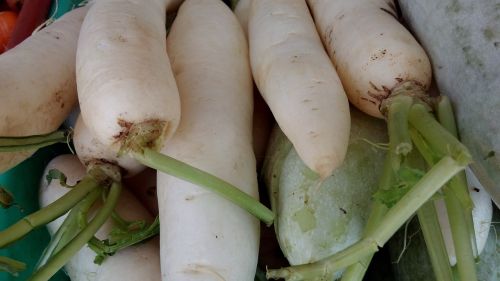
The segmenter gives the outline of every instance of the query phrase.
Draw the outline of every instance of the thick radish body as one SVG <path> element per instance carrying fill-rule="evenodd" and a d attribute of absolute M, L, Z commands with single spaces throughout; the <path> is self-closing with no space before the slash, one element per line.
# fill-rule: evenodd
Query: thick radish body
<path fill-rule="evenodd" d="M 373 116 L 381 118 L 382 114 L 380 110 L 381 102 L 389 96 L 395 87 L 405 81 L 412 81 L 425 90 L 430 86 L 432 72 L 430 62 L 424 51 L 405 27 L 398 22 L 393 1 L 347 0 L 307 0 L 323 42 L 347 92 L 350 102 L 364 112 Z"/>
<path fill-rule="evenodd" d="M 112 147 L 114 151 L 131 149 L 135 146 L 144 146 L 156 149 L 174 133 L 180 118 L 180 103 L 177 88 L 166 52 L 166 34 L 165 25 L 167 0 L 151 0 L 146 3 L 138 1 L 113 0 L 109 1 L 98 1 L 92 6 L 83 23 L 78 45 L 76 70 L 78 86 L 78 96 L 83 119 L 85 123 L 102 144 Z M 137 134 L 137 139 L 131 140 Z"/>
<path fill-rule="evenodd" d="M 83 248 L 66 264 L 65 269 L 72 281 L 99 281 L 126 280 L 135 281 L 139 280 L 152 281 L 156 281 L 160 280 L 160 269 L 158 240 L 154 239 L 142 244 L 130 247 L 117 253 L 113 256 L 105 260 L 101 266 L 94 263 L 94 258 L 96 254 L 88 247 Z M 68 183 L 73 185 L 85 175 L 86 171 L 76 156 L 72 155 L 62 155 L 52 160 L 47 167 L 44 175 L 51 169 L 57 169 L 64 173 L 67 177 Z M 122 217 L 128 220 L 152 220 L 151 216 L 145 208 L 127 191 L 124 189 L 115 211 Z M 67 192 L 68 188 L 61 186 L 58 181 L 53 181 L 48 186 L 44 176 L 41 182 L 40 197 L 40 203 L 42 207 L 47 205 Z M 113 226 L 113 222 L 110 218 L 101 228 L 96 235 L 100 239 L 105 239 Z M 65 217 L 61 217 L 48 225 L 49 232 L 53 235 L 62 223 Z"/>
<path fill-rule="evenodd" d="M 182 120 L 177 132 L 162 152 L 196 167 L 207 171 L 239 187 L 254 198 L 258 196 L 254 154 L 252 150 L 252 83 L 246 41 L 242 30 L 235 16 L 220 0 L 187 0 L 180 8 L 167 39 L 167 47 L 181 95 L 182 109 Z M 161 232 L 162 274 L 163 280 L 228 280 L 249 281 L 254 279 L 256 269 L 259 243 L 259 223 L 243 210 L 214 194 L 187 182 L 158 172 L 158 195 Z"/>
<path fill-rule="evenodd" d="M 272 1 L 254 0 L 251 4 L 248 26 L 252 72 L 257 86 L 268 104 L 278 124 L 293 144 L 297 152 L 309 168 L 325 178 L 331 174 L 343 161 L 346 153 L 349 135 L 350 122 L 348 101 L 339 78 L 323 47 L 305 2 L 300 0 L 288 1 Z"/>
<path fill-rule="evenodd" d="M 19 45 L 0 56 L 0 97 L 2 101 L 0 105 L 0 119 L 3 120 L 0 125 L 0 136 L 24 136 L 46 134 L 56 130 L 63 122 L 77 101 L 75 77 L 75 58 L 78 36 L 81 24 L 88 8 L 81 8 L 67 14 L 59 20 L 25 40 Z M 10 152 L 0 153 L 0 171 L 4 171 L 14 166 L 31 155 L 34 151 L 25 151 L 21 152 Z"/>

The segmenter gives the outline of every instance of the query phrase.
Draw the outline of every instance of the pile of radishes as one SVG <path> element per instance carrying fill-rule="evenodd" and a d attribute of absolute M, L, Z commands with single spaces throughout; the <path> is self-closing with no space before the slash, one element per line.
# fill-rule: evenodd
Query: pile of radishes
<path fill-rule="evenodd" d="M 64 15 L 0 56 L 0 171 L 11 169 L 38 149 L 62 141 L 74 148 L 74 155 L 62 155 L 50 161 L 39 184 L 41 209 L 0 232 L 0 248 L 7 247 L 36 228 L 47 225 L 52 238 L 29 280 L 48 280 L 63 267 L 72 280 L 209 280 L 254 281 L 259 259 L 260 228 L 274 225 L 277 239 L 290 267 L 266 270 L 268 279 L 361 281 L 373 256 L 415 213 L 418 218 L 436 280 L 478 280 L 475 260 L 484 248 L 493 214 L 489 196 L 470 196 L 464 171 L 474 158 L 459 140 L 450 100 L 429 94 L 432 76 L 431 64 L 423 48 L 399 21 L 394 1 L 342 0 L 233 0 L 234 13 L 222 0 L 94 0 Z M 22 262 L 0 256 L 0 267 L 14 274 L 23 268 Z M 268 188 L 271 210 L 259 200 L 259 182 Z M 367 115 L 387 120 L 387 134 L 382 125 L 349 107 L 349 102 Z M 61 126 L 71 113 L 78 119 L 67 127 Z M 269 109 L 277 124 L 270 137 L 271 123 Z M 255 95 L 261 95 L 266 104 L 254 102 Z M 167 23 L 167 15 L 176 15 L 171 25 Z M 268 144 L 267 154 L 256 144 Z"/>

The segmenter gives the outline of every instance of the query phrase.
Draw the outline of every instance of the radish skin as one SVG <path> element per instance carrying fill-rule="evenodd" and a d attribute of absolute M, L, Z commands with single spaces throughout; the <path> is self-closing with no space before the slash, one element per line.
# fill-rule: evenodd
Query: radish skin
<path fill-rule="evenodd" d="M 162 152 L 213 174 L 239 187 L 248 194 L 258 197 L 254 155 L 252 149 L 252 83 L 246 41 L 242 30 L 235 16 L 220 0 L 187 0 L 180 8 L 167 39 L 168 51 L 181 95 L 183 118 L 176 134 Z M 218 280 L 230 280 L 247 281 L 254 280 L 259 246 L 259 223 L 252 216 L 222 198 L 197 186 L 162 173 L 158 173 L 158 198 L 160 214 L 160 238 L 161 242 L 162 280 Z"/>
<path fill-rule="evenodd" d="M 301 0 L 285 1 L 272 1 L 254 0 L 250 9 L 248 28 L 252 71 L 256 84 L 270 108 L 279 126 L 291 141 L 300 157 L 309 168 L 319 174 L 323 179 L 329 176 L 343 161 L 347 149 L 350 127 L 349 105 L 340 80 L 322 45 L 305 2 Z"/>
<path fill-rule="evenodd" d="M 101 143 L 112 148 L 116 152 L 120 150 L 134 150 L 134 146 L 145 146 L 156 149 L 174 133 L 180 118 L 180 102 L 177 88 L 166 52 L 166 34 L 165 25 L 167 0 L 154 0 L 144 3 L 140 1 L 112 0 L 108 1 L 97 1 L 90 9 L 83 23 L 78 44 L 76 68 L 79 101 L 83 119 L 88 127 Z"/>
<path fill-rule="evenodd" d="M 66 264 L 65 269 L 72 281 L 113 281 L 111 280 L 132 281 L 142 280 L 147 281 L 156 281 L 160 280 L 160 272 L 159 249 L 158 240 L 154 239 L 145 243 L 135 246 L 130 247 L 117 253 L 113 256 L 109 258 L 101 265 L 94 264 L 95 253 L 87 247 L 83 248 Z M 76 156 L 72 155 L 61 155 L 50 162 L 45 171 L 44 175 L 51 169 L 57 169 L 64 173 L 67 177 L 69 184 L 73 185 L 85 175 L 86 171 Z M 128 220 L 152 220 L 151 216 L 145 208 L 127 191 L 123 190 L 118 203 L 116 210 L 122 217 Z M 48 185 L 44 177 L 41 183 L 40 194 L 40 205 L 44 207 L 67 192 L 68 188 L 61 186 L 58 181 L 53 181 Z M 105 239 L 113 226 L 113 222 L 110 218 L 101 228 L 96 235 L 100 239 Z M 48 224 L 49 232 L 53 235 L 57 230 L 64 220 L 64 216 Z"/>
<path fill-rule="evenodd" d="M 238 1 L 235 8 L 234 6 L 234 12 L 240 23 L 247 37 L 248 35 L 248 21 L 252 0 L 238 0 Z"/>
<path fill-rule="evenodd" d="M 77 99 L 75 76 L 75 57 L 79 30 L 87 9 L 83 7 L 75 10 L 67 14 L 59 20 L 28 38 L 19 45 L 0 56 L 0 97 L 2 101 L 0 105 L 0 136 L 24 136 L 46 134 L 56 130 L 63 122 L 76 103 Z M 10 152 L 0 153 L 0 173 L 16 165 L 31 155 L 35 151 L 25 151 L 21 152 Z"/>
<path fill-rule="evenodd" d="M 99 142 L 92 134 L 83 121 L 80 114 L 77 120 L 75 126 L 73 140 L 76 152 L 81 162 L 86 166 L 95 161 L 102 161 L 114 164 L 120 167 L 122 171 L 122 176 L 132 176 L 140 172 L 146 167 L 127 155 L 118 156 L 117 153 L 112 152 L 108 147 Z"/>
<path fill-rule="evenodd" d="M 430 85 L 432 72 L 429 60 L 425 52 L 406 28 L 398 22 L 393 0 L 373 0 L 307 0 L 325 47 L 338 72 L 347 93 L 350 102 L 364 112 L 375 117 L 382 118 L 383 116 L 380 110 L 382 101 L 387 98 L 396 87 L 405 81 L 411 81 L 426 91 Z"/>

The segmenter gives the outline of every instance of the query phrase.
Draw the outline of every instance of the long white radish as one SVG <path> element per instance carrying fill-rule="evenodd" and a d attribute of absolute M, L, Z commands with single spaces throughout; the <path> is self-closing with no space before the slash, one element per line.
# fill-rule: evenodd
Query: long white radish
<path fill-rule="evenodd" d="M 78 36 L 81 24 L 88 8 L 84 7 L 70 12 L 49 26 L 32 35 L 16 47 L 8 51 L 0 56 L 0 121 L 0 136 L 4 137 L 9 136 L 16 137 L 46 134 L 55 130 L 61 125 L 76 103 L 77 99 L 75 76 L 75 58 Z M 25 151 L 21 152 L 0 152 L 0 172 L 7 170 L 30 156 L 35 151 Z"/>
<path fill-rule="evenodd" d="M 78 93 L 82 116 L 86 124 L 100 142 L 116 151 L 124 151 L 138 149 L 145 147 L 156 149 L 174 133 L 180 118 L 180 104 L 177 87 L 171 70 L 165 43 L 166 32 L 165 25 L 167 0 L 134 1 L 120 0 L 111 0 L 107 1 L 96 1 L 89 11 L 83 23 L 78 43 L 76 66 Z"/>
<path fill-rule="evenodd" d="M 81 162 L 86 166 L 96 161 L 99 161 L 113 164 L 120 167 L 122 176 L 132 176 L 140 172 L 146 167 L 127 155 L 117 155 L 117 153 L 112 151 L 93 136 L 92 132 L 88 129 L 80 115 L 77 119 L 74 131 L 73 141 L 77 155 Z"/>
<path fill-rule="evenodd" d="M 222 196 L 268 223 L 273 221 L 273 213 L 257 200 L 227 182 L 178 160 L 161 154 L 159 150 L 174 133 L 180 120 L 180 101 L 177 87 L 166 51 L 165 9 L 170 0 L 150 0 L 146 2 L 122 0 L 96 1 L 89 11 L 84 21 L 79 39 L 77 55 L 77 72 L 78 96 L 83 120 L 95 137 L 104 145 L 110 147 L 111 151 L 123 154 L 127 153 L 145 165 L 202 186 Z"/>
<path fill-rule="evenodd" d="M 252 83 L 246 41 L 242 30 L 235 16 L 223 2 L 216 0 L 187 0 L 180 8 L 167 39 L 168 51 L 181 95 L 182 111 L 182 121 L 176 133 L 162 152 L 215 175 L 237 186 L 254 197 L 258 196 L 254 154 L 252 150 Z M 160 213 L 160 241 L 162 269 L 162 280 L 194 280 L 213 281 L 228 280 L 249 281 L 254 279 L 256 269 L 259 243 L 259 222 L 239 208 L 216 195 L 187 182 L 158 172 L 158 197 Z"/>
<path fill-rule="evenodd" d="M 282 1 L 253 0 L 249 15 L 248 28 L 252 71 L 256 84 L 270 108 L 280 127 L 290 140 L 304 163 L 323 178 L 328 177 L 342 163 L 346 153 L 350 128 L 349 104 L 340 80 L 322 45 L 304 0 Z"/>
<path fill-rule="evenodd" d="M 139 280 L 150 281 L 156 281 L 160 280 L 160 268 L 158 239 L 154 239 L 145 243 L 125 249 L 108 258 L 100 266 L 94 263 L 95 252 L 87 247 L 83 248 L 66 264 L 65 269 L 72 281 L 110 281 L 114 280 L 127 281 L 135 281 Z M 47 167 L 44 176 L 51 169 L 57 169 L 64 173 L 67 177 L 68 183 L 73 185 L 85 175 L 86 171 L 76 156 L 72 155 L 61 155 L 50 162 Z M 131 221 L 136 220 L 152 220 L 151 216 L 145 208 L 127 191 L 123 190 L 116 208 L 116 212 L 123 218 Z M 48 185 L 44 178 L 41 183 L 40 196 L 40 203 L 42 207 L 46 206 L 67 192 L 68 188 L 61 186 L 58 181 L 53 181 Z M 113 227 L 113 222 L 110 218 L 101 228 L 96 235 L 100 239 L 106 238 L 108 234 Z M 53 236 L 66 217 L 62 217 L 48 224 L 49 231 Z"/>
<path fill-rule="evenodd" d="M 385 0 L 307 0 L 320 35 L 332 61 L 335 66 L 347 93 L 351 103 L 364 112 L 373 116 L 381 118 L 383 116 L 380 110 L 381 103 L 392 93 L 395 88 L 404 82 L 411 81 L 426 91 L 430 85 L 432 72 L 429 60 L 423 49 L 409 32 L 397 19 L 394 2 Z"/>

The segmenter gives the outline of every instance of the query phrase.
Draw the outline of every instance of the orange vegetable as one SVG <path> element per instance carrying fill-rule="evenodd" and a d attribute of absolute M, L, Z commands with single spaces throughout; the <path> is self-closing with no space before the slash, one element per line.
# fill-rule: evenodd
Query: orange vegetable
<path fill-rule="evenodd" d="M 17 20 L 17 15 L 15 12 L 7 11 L 2 11 L 4 12 L 0 12 L 0 53 L 2 53 L 6 50 L 6 46 L 10 38 L 16 22 Z"/>

